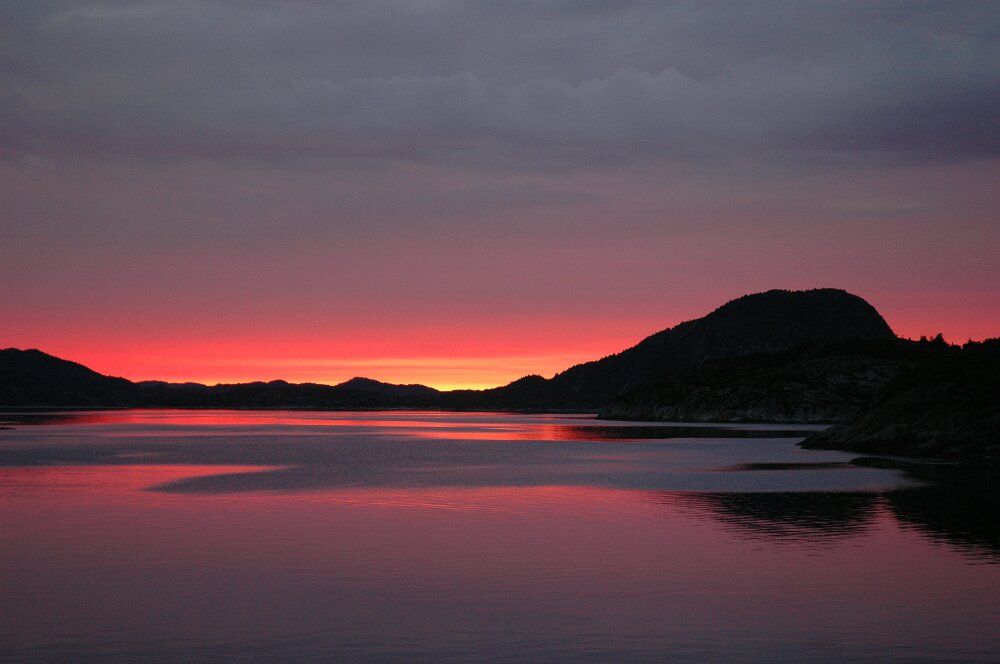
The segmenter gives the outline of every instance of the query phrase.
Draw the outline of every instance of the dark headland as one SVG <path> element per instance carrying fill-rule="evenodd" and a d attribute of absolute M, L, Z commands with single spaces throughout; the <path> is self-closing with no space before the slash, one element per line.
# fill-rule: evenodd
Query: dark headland
<path fill-rule="evenodd" d="M 867 454 L 977 460 L 992 465 L 1000 450 L 1000 338 L 955 347 L 939 338 L 914 341 L 897 338 L 881 315 L 864 299 L 836 288 L 801 291 L 774 290 L 735 299 L 703 317 L 660 331 L 619 353 L 572 367 L 550 379 L 530 375 L 494 389 L 441 391 L 422 385 L 394 385 L 360 377 L 335 386 L 279 381 L 208 386 L 194 383 L 136 382 L 100 374 L 81 365 L 34 350 L 0 349 L 0 408 L 94 408 L 113 407 L 329 409 L 334 410 L 391 408 L 597 411 L 602 418 L 664 421 L 828 423 L 837 425 L 804 441 L 805 447 L 847 449 Z"/>

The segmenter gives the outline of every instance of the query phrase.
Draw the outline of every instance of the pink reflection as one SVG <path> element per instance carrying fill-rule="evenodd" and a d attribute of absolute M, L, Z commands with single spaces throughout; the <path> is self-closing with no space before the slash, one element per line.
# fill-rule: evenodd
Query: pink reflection
<path fill-rule="evenodd" d="M 0 419 L 21 424 L 167 424 L 181 426 L 239 426 L 272 425 L 395 427 L 440 429 L 474 426 L 509 417 L 509 413 L 471 412 L 466 414 L 438 411 L 329 411 L 157 409 L 123 409 L 103 411 L 77 411 L 0 414 Z"/>
<path fill-rule="evenodd" d="M 0 469 L 0 568 L 4 569 L 0 639 L 9 646 L 29 648 L 65 637 L 77 643 L 117 643 L 121 636 L 171 643 L 198 640 L 241 643 L 303 635 L 303 643 L 321 643 L 327 654 L 342 640 L 434 639 L 447 624 L 445 636 L 519 633 L 543 641 L 553 636 L 596 649 L 610 633 L 667 645 L 695 634 L 707 643 L 784 643 L 790 634 L 813 643 L 835 643 L 847 633 L 859 651 L 899 642 L 919 653 L 961 643 L 1000 650 L 994 615 L 986 610 L 1000 581 L 1000 566 L 965 565 L 959 553 L 900 526 L 877 500 L 865 527 L 832 539 L 747 539 L 742 529 L 717 518 L 719 503 L 704 508 L 677 495 L 569 487 L 457 489 L 349 488 L 319 492 L 206 495 L 166 494 L 142 490 L 157 484 L 204 474 L 247 471 L 247 467 L 158 466 Z M 743 514 L 758 515 L 761 510 L 751 503 Z"/>
<path fill-rule="evenodd" d="M 508 413 L 474 412 L 462 414 L 434 411 L 313 412 L 305 411 L 150 409 L 106 411 L 82 411 L 9 415 L 9 421 L 14 424 L 79 425 L 157 425 L 175 427 L 316 427 L 333 428 L 362 427 L 376 429 L 386 433 L 402 433 L 414 437 L 447 440 L 530 440 L 549 441 L 602 440 L 612 436 L 607 432 L 602 434 L 596 426 L 583 427 L 568 423 L 573 420 L 562 415 L 557 422 L 548 421 L 548 416 L 512 415 Z M 129 435 L 144 435 L 130 430 Z M 516 422 L 507 422 L 513 417 L 517 418 Z M 611 431 L 615 427 L 600 427 Z"/>
<path fill-rule="evenodd" d="M 536 423 L 505 426 L 500 424 L 485 424 L 481 426 L 460 423 L 451 426 L 443 427 L 422 427 L 414 431 L 406 431 L 410 435 L 422 438 L 449 440 L 484 440 L 501 441 L 510 440 L 561 441 L 589 441 L 606 440 L 609 436 L 599 431 L 597 427 L 584 427 L 562 424 Z M 382 426 L 400 426 L 395 423 L 386 423 Z"/>
<path fill-rule="evenodd" d="M 262 472 L 275 469 L 273 466 L 223 465 L 92 465 L 88 466 L 31 466 L 19 467 L 0 466 L 0 498 L 29 498 L 35 500 L 49 500 L 72 494 L 75 501 L 92 501 L 111 502 L 124 497 L 129 503 L 138 501 L 137 495 L 147 489 L 171 482 L 197 477 L 233 473 Z M 135 457 L 141 460 L 141 453 L 136 453 Z"/>

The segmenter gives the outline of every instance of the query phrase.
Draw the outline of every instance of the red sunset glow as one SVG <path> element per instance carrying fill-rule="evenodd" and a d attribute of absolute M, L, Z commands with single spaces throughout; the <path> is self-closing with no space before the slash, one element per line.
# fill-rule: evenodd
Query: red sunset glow
<path fill-rule="evenodd" d="M 496 304 L 505 310 L 492 313 L 476 304 L 465 318 L 461 303 L 450 310 L 442 300 L 434 304 L 436 320 L 423 320 L 419 311 L 401 309 L 397 323 L 389 310 L 376 317 L 363 309 L 345 317 L 317 313 L 304 303 L 301 315 L 270 298 L 260 306 L 283 310 L 271 320 L 265 311 L 251 313 L 252 297 L 233 316 L 212 316 L 211 305 L 197 297 L 165 306 L 116 309 L 113 301 L 93 301 L 90 310 L 69 303 L 41 308 L 12 292 L 3 294 L 19 314 L 3 321 L 3 346 L 39 349 L 81 363 L 100 372 L 136 380 L 192 381 L 208 384 L 275 380 L 337 384 L 358 375 L 395 383 L 420 383 L 441 389 L 494 387 L 532 373 L 549 377 L 576 364 L 621 351 L 656 331 L 702 315 L 743 292 L 714 287 L 706 293 L 657 293 L 646 283 L 641 298 L 596 300 L 591 308 L 582 302 L 557 302 L 568 310 L 559 317 L 536 311 L 537 303 L 526 301 L 527 311 L 519 311 L 514 302 Z M 911 338 L 941 333 L 954 344 L 996 336 L 1000 326 L 997 292 L 871 293 L 859 288 L 855 290 L 880 310 L 898 335 Z M 234 302 L 219 302 L 219 309 L 234 309 Z M 656 307 L 637 304 L 645 298 Z"/>
<path fill-rule="evenodd" d="M 329 335 L 315 334 L 316 322 L 311 320 L 312 334 L 304 334 L 287 320 L 263 322 L 261 329 L 233 330 L 234 324 L 210 318 L 200 324 L 182 312 L 153 311 L 137 313 L 102 310 L 98 302 L 91 316 L 78 316 L 75 323 L 57 309 L 24 314 L 4 322 L 4 346 L 39 349 L 83 364 L 102 373 L 138 380 L 192 381 L 209 384 L 281 379 L 291 382 L 339 383 L 358 375 L 395 383 L 421 383 L 440 389 L 483 388 L 501 385 L 528 374 L 552 375 L 578 363 L 596 359 L 630 347 L 653 332 L 705 314 L 741 292 L 726 295 L 703 295 L 700 310 L 690 293 L 679 298 L 685 312 L 671 316 L 669 303 L 663 302 L 660 316 L 599 316 L 598 307 L 556 320 L 531 312 L 511 312 L 507 321 L 482 314 L 463 323 L 428 325 L 412 314 L 401 325 L 391 325 L 389 313 L 383 328 L 357 326 L 351 320 L 329 322 Z M 1000 307 L 994 306 L 998 294 L 991 292 L 869 295 L 863 292 L 900 336 L 914 338 L 942 333 L 953 344 L 995 336 L 1000 328 Z M 187 327 L 201 331 L 197 337 Z"/>

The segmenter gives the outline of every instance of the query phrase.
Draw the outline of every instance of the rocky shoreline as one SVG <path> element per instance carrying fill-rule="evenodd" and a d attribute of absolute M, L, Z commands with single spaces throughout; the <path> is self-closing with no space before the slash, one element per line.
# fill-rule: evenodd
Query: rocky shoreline
<path fill-rule="evenodd" d="M 665 421 L 807 423 L 834 423 L 833 427 L 810 436 L 800 444 L 803 448 L 844 450 L 882 459 L 860 463 L 885 463 L 924 475 L 975 477 L 1000 475 L 1000 338 L 951 347 L 938 337 L 934 340 L 843 343 L 805 347 L 781 353 L 731 359 L 665 375 L 628 392 L 599 413 L 602 418 Z M 904 459 L 939 461 L 930 465 Z"/>
<path fill-rule="evenodd" d="M 801 446 L 811 449 L 839 449 L 867 454 L 942 459 L 964 460 L 988 466 L 996 464 L 1000 456 L 1000 339 L 978 343 L 970 342 L 961 348 L 950 347 L 938 356 L 906 368 L 884 387 L 876 402 L 856 419 L 809 437 Z"/>

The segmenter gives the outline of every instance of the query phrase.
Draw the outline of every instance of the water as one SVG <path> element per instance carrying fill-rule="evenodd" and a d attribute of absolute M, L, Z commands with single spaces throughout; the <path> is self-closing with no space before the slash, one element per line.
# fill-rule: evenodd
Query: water
<path fill-rule="evenodd" d="M 2 416 L 10 428 L 0 431 L 0 660 L 14 662 L 165 662 L 169 661 L 332 662 L 661 662 L 1000 662 L 1000 516 L 994 491 L 927 487 L 897 471 L 849 466 L 851 455 L 798 449 L 805 427 L 670 425 L 598 422 L 587 417 L 462 413 L 352 413 L 124 411 Z"/>

